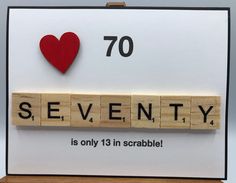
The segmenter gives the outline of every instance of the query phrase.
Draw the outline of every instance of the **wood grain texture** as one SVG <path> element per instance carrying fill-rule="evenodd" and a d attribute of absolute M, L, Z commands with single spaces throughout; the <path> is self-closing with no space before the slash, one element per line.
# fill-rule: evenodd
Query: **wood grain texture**
<path fill-rule="evenodd" d="M 160 128 L 160 96 L 136 95 L 132 95 L 131 98 L 131 128 Z M 141 107 L 142 105 L 142 109 Z M 144 111 L 145 109 L 145 113 Z"/>
<path fill-rule="evenodd" d="M 113 7 L 121 7 L 119 8 L 124 7 L 126 6 L 126 3 L 124 2 L 108 2 L 107 4 L 106 2 L 106 7 L 112 8 Z"/>
<path fill-rule="evenodd" d="M 214 130 L 220 128 L 220 122 L 221 118 L 220 114 L 221 108 L 221 101 L 220 96 L 175 96 L 141 95 L 122 95 L 72 94 L 55 94 L 19 93 L 12 93 L 12 120 L 14 125 L 33 126 L 60 126 L 83 127 L 100 127 L 123 128 L 155 128 L 190 129 L 201 129 Z M 30 112 L 34 113 L 31 118 L 22 117 L 22 115 L 27 116 Z M 23 106 L 19 107 L 23 102 L 29 102 Z"/>
<path fill-rule="evenodd" d="M 42 94 L 41 97 L 41 125 L 44 126 L 70 126 L 70 95 L 68 94 Z M 50 107 L 51 111 L 49 113 L 49 109 Z M 50 115 L 50 119 L 49 117 Z"/>
<path fill-rule="evenodd" d="M 74 177 L 66 176 L 7 176 L 1 179 L 0 178 L 0 183 L 222 183 L 222 181 L 218 180 L 208 180 L 200 179 L 202 180 L 190 179 L 168 179 L 148 178 L 131 178 L 101 177 L 90 177 L 72 176 Z"/>
<path fill-rule="evenodd" d="M 76 94 L 72 94 L 71 97 L 71 126 L 74 127 L 99 127 L 100 123 L 100 95 L 90 95 Z"/>
<path fill-rule="evenodd" d="M 101 95 L 101 116 L 100 127 L 106 127 L 125 128 L 130 128 L 131 124 L 131 100 L 131 96 L 125 95 Z"/>
<path fill-rule="evenodd" d="M 12 93 L 12 121 L 14 125 L 21 126 L 40 126 L 40 117 L 41 107 L 40 94 L 32 93 Z M 21 108 L 26 109 L 31 112 L 31 116 L 30 113 L 21 109 Z M 24 117 L 28 117 L 29 115 L 29 119 Z"/>
<path fill-rule="evenodd" d="M 192 97 L 191 108 L 191 129 L 219 129 L 220 127 L 220 97 L 218 96 L 194 96 Z M 204 115 L 205 113 L 205 117 L 204 119 Z"/>
<path fill-rule="evenodd" d="M 191 101 L 191 97 L 187 96 L 161 96 L 161 128 L 171 128 L 176 129 L 174 128 L 183 129 L 189 129 L 190 127 L 190 115 Z M 176 111 L 175 110 L 175 106 L 172 105 L 181 105 L 183 106 L 176 107 L 177 108 L 177 119 L 175 116 Z"/>

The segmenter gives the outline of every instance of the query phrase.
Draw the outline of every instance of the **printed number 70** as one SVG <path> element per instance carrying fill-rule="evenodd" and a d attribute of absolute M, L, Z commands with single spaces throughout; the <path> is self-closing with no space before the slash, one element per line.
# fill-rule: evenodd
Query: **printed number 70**
<path fill-rule="evenodd" d="M 120 38 L 119 43 L 119 52 L 121 56 L 125 57 L 129 57 L 133 52 L 133 41 L 131 37 L 127 36 L 124 36 Z M 108 47 L 106 54 L 107 57 L 110 57 L 111 55 L 112 49 L 114 45 L 118 38 L 117 36 L 104 36 L 104 40 L 110 40 L 111 42 L 109 46 Z M 127 52 L 124 51 L 124 41 L 128 41 L 129 47 Z"/>

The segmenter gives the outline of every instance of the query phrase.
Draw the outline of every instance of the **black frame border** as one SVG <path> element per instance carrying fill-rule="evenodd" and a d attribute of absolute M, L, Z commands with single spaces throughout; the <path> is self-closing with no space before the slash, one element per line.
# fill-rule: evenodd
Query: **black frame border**
<path fill-rule="evenodd" d="M 119 7 L 115 7 L 93 6 L 8 6 L 7 9 L 6 32 L 6 166 L 6 175 L 15 176 L 67 176 L 98 177 L 105 177 L 136 178 L 152 178 L 175 179 L 196 179 L 200 180 L 204 179 L 211 180 L 227 180 L 228 174 L 228 113 L 229 97 L 230 75 L 230 52 L 231 24 L 230 7 L 173 7 L 165 6 L 157 7 L 141 6 Z M 225 116 L 225 166 L 224 177 L 220 178 L 204 177 L 183 177 L 161 176 L 128 176 L 106 175 L 83 175 L 77 174 L 79 175 L 57 174 L 8 174 L 8 148 L 9 126 L 9 121 L 8 117 L 9 113 L 9 62 L 8 64 L 9 56 L 9 15 L 10 9 L 117 9 L 128 10 L 132 9 L 145 10 L 198 10 L 221 11 L 228 11 L 228 32 L 227 65 L 226 97 Z"/>

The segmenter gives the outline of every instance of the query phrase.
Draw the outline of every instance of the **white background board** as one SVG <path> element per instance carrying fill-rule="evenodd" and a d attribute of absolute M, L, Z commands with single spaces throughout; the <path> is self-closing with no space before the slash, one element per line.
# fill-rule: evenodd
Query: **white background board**
<path fill-rule="evenodd" d="M 140 10 L 66 9 L 11 9 L 9 18 L 9 111 L 11 111 L 11 93 L 15 91 L 38 92 L 114 93 L 135 93 L 164 95 L 168 94 L 191 95 L 220 95 L 222 100 L 222 114 L 221 129 L 213 132 L 205 132 L 185 130 L 133 130 L 98 129 L 40 128 L 17 128 L 11 124 L 11 118 L 9 114 L 9 129 L 8 174 L 68 174 L 101 175 L 157 176 L 184 177 L 203 177 L 220 178 L 224 177 L 225 144 L 225 112 L 227 65 L 228 23 L 228 11 L 190 10 Z M 68 31 L 72 31 L 80 35 L 81 45 L 79 56 L 66 75 L 62 75 L 46 62 L 40 52 L 38 44 L 42 36 L 49 34 L 60 35 Z M 83 139 L 102 139 L 133 140 L 150 139 L 163 140 L 164 148 L 159 148 L 91 147 L 70 147 L 70 138 Z M 128 35 L 134 39 L 134 51 L 132 56 L 127 58 L 121 57 L 118 53 L 118 49 L 114 48 L 112 57 L 105 56 L 108 44 L 102 37 L 110 35 L 122 36 Z"/>

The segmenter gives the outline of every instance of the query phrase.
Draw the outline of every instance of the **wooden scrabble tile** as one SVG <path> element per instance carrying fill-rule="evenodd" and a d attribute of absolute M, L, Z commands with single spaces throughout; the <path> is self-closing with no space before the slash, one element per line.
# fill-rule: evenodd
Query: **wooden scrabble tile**
<path fill-rule="evenodd" d="M 90 95 L 76 94 L 72 94 L 71 97 L 71 126 L 74 127 L 99 127 L 100 121 L 100 95 Z"/>
<path fill-rule="evenodd" d="M 41 103 L 40 98 L 40 94 L 26 93 L 13 93 L 12 96 L 12 121 L 14 125 L 25 126 L 40 126 L 40 111 L 41 111 L 40 107 Z"/>
<path fill-rule="evenodd" d="M 162 96 L 161 99 L 161 128 L 175 128 L 186 129 L 190 128 L 190 111 L 191 105 L 190 107 L 191 101 L 191 97 L 187 96 Z"/>
<path fill-rule="evenodd" d="M 191 113 L 191 129 L 219 129 L 220 127 L 220 97 L 218 96 L 194 96 L 193 98 L 192 96 Z"/>
<path fill-rule="evenodd" d="M 131 97 L 126 95 L 102 95 L 101 98 L 101 116 L 100 127 L 107 127 L 126 128 L 130 128 L 130 122 L 131 102 Z"/>
<path fill-rule="evenodd" d="M 134 128 L 160 128 L 160 96 L 134 95 L 132 95 L 131 98 L 131 127 Z"/>
<path fill-rule="evenodd" d="M 44 126 L 70 126 L 70 95 L 68 94 L 42 94 L 41 97 L 41 125 Z"/>

